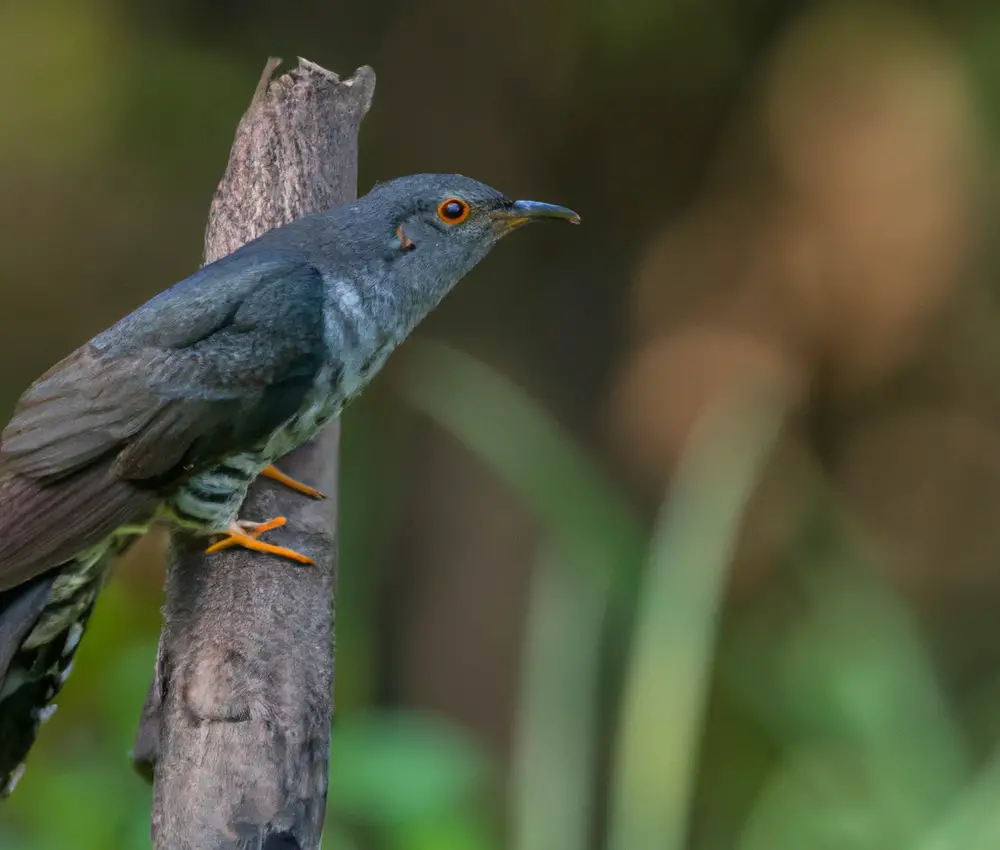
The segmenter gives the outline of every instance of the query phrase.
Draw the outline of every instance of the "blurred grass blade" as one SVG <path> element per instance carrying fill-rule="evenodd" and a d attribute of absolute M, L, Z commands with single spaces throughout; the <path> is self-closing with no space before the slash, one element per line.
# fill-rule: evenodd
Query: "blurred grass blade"
<path fill-rule="evenodd" d="M 644 558 L 645 536 L 631 510 L 573 440 L 512 384 L 474 358 L 438 343 L 412 342 L 400 390 L 406 399 L 475 452 L 500 477 L 516 489 L 554 540 L 545 557 L 536 573 L 527 630 L 514 765 L 512 812 L 513 847 L 519 850 L 578 850 L 587 843 L 595 768 L 596 716 L 602 618 L 612 589 L 626 587 Z"/>
<path fill-rule="evenodd" d="M 588 844 L 595 772 L 594 749 L 598 738 L 597 715 L 602 614 L 607 601 L 592 577 L 570 567 L 564 558 L 549 546 L 544 549 L 535 571 L 526 628 L 512 768 L 511 850 L 579 850 Z"/>
<path fill-rule="evenodd" d="M 969 773 L 967 746 L 913 615 L 887 582 L 876 560 L 878 549 L 863 529 L 837 501 L 824 477 L 818 476 L 804 494 L 809 503 L 798 538 L 789 553 L 786 577 L 795 581 L 795 606 L 761 605 L 738 626 L 740 640 L 727 648 L 727 682 L 781 745 L 785 755 L 746 818 L 740 848 L 747 850 L 829 846 L 852 848 L 913 847 L 937 817 L 960 793 Z"/>
<path fill-rule="evenodd" d="M 602 581 L 626 581 L 642 560 L 646 537 L 631 511 L 577 445 L 521 391 L 490 368 L 465 354 L 438 343 L 415 341 L 411 343 L 399 390 L 409 403 L 429 416 L 470 448 L 502 478 L 515 487 L 547 529 L 566 547 L 573 562 L 594 571 Z"/>
<path fill-rule="evenodd" d="M 967 786 L 954 803 L 916 845 L 915 850 L 996 850 L 1000 833 L 1000 814 L 997 807 L 997 801 L 1000 797 L 1000 754 L 996 754 L 986 765 L 980 774 Z"/>
<path fill-rule="evenodd" d="M 648 571 L 641 594 L 617 742 L 609 840 L 610 850 L 681 850 L 686 845 L 689 811 L 705 702 L 712 668 L 716 622 L 745 504 L 778 439 L 784 411 L 758 401 L 710 409 L 696 428 L 675 474 L 651 548 Z"/>
<path fill-rule="evenodd" d="M 852 558 L 849 551 L 825 561 L 819 557 L 801 565 L 800 578 L 805 593 L 807 621 L 800 646 L 812 651 L 813 687 L 809 689 L 817 700 L 826 700 L 826 715 L 837 717 L 843 725 L 845 736 L 868 761 L 875 781 L 890 790 L 883 808 L 906 840 L 923 828 L 936 811 L 954 797 L 968 776 L 967 746 L 912 612 L 882 579 L 868 552 L 875 548 L 841 511 L 843 546 L 858 549 Z M 800 681 L 810 682 L 808 670 L 800 670 Z M 817 705 L 813 717 L 822 716 Z M 836 734 L 832 722 L 828 732 Z"/>

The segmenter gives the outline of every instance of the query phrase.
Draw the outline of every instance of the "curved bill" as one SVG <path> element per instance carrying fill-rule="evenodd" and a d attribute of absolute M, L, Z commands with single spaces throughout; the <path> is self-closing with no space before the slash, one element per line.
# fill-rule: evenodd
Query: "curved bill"
<path fill-rule="evenodd" d="M 510 209 L 510 217 L 515 218 L 535 219 L 542 218 L 548 218 L 565 220 L 573 224 L 580 224 L 581 218 L 577 213 L 567 207 L 535 201 L 519 200 L 514 202 Z"/>
<path fill-rule="evenodd" d="M 562 206 L 529 200 L 517 200 L 506 209 L 493 213 L 494 217 L 505 231 L 536 221 L 544 219 L 552 219 L 568 221 L 573 224 L 579 224 L 581 220 L 579 215 L 571 209 Z"/>

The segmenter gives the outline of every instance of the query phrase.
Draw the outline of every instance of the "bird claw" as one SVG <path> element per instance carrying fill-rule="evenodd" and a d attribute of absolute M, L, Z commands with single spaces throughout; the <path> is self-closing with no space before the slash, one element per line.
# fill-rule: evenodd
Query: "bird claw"
<path fill-rule="evenodd" d="M 290 476 L 282 472 L 273 465 L 269 465 L 260 472 L 261 476 L 271 479 L 297 492 L 318 500 L 327 499 L 326 495 L 317 489 L 305 484 Z"/>
<path fill-rule="evenodd" d="M 281 515 L 270 520 L 262 522 L 257 522 L 245 520 L 238 520 L 235 524 L 248 536 L 257 539 L 262 534 L 266 532 L 283 526 L 287 523 L 287 519 Z"/>
<path fill-rule="evenodd" d="M 280 516 L 264 522 L 256 522 L 241 520 L 232 524 L 223 538 L 211 545 L 205 550 L 205 554 L 214 554 L 229 548 L 237 547 L 285 558 L 304 565 L 311 565 L 315 563 L 308 557 L 288 548 L 266 543 L 257 539 L 265 532 L 284 526 L 287 521 L 285 517 Z"/>

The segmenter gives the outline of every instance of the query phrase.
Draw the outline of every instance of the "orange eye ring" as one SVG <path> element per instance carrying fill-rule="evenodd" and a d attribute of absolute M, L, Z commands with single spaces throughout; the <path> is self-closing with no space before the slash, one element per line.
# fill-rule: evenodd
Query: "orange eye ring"
<path fill-rule="evenodd" d="M 470 213 L 470 209 L 469 204 L 458 198 L 453 197 L 442 202 L 437 209 L 437 213 L 440 219 L 445 223 L 451 226 L 459 225 L 466 220 Z"/>

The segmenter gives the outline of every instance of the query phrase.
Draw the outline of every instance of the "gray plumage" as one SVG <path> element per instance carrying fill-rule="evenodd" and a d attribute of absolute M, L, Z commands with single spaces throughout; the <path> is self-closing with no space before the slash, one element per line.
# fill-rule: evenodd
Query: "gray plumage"
<path fill-rule="evenodd" d="M 265 467 L 314 435 L 369 383 L 393 350 L 506 233 L 538 218 L 578 219 L 569 209 L 531 202 L 511 202 L 486 185 L 459 175 L 416 175 L 381 184 L 354 204 L 303 218 L 265 234 L 161 293 L 58 363 L 24 392 L 0 443 L 0 788 L 14 769 L 1 744 L 24 720 L 8 710 L 19 690 L 44 679 L 44 701 L 57 691 L 113 554 L 156 519 L 179 523 L 205 535 L 225 532 L 236 519 L 249 484 Z M 70 649 L 52 655 L 51 642 L 63 641 Z"/>

